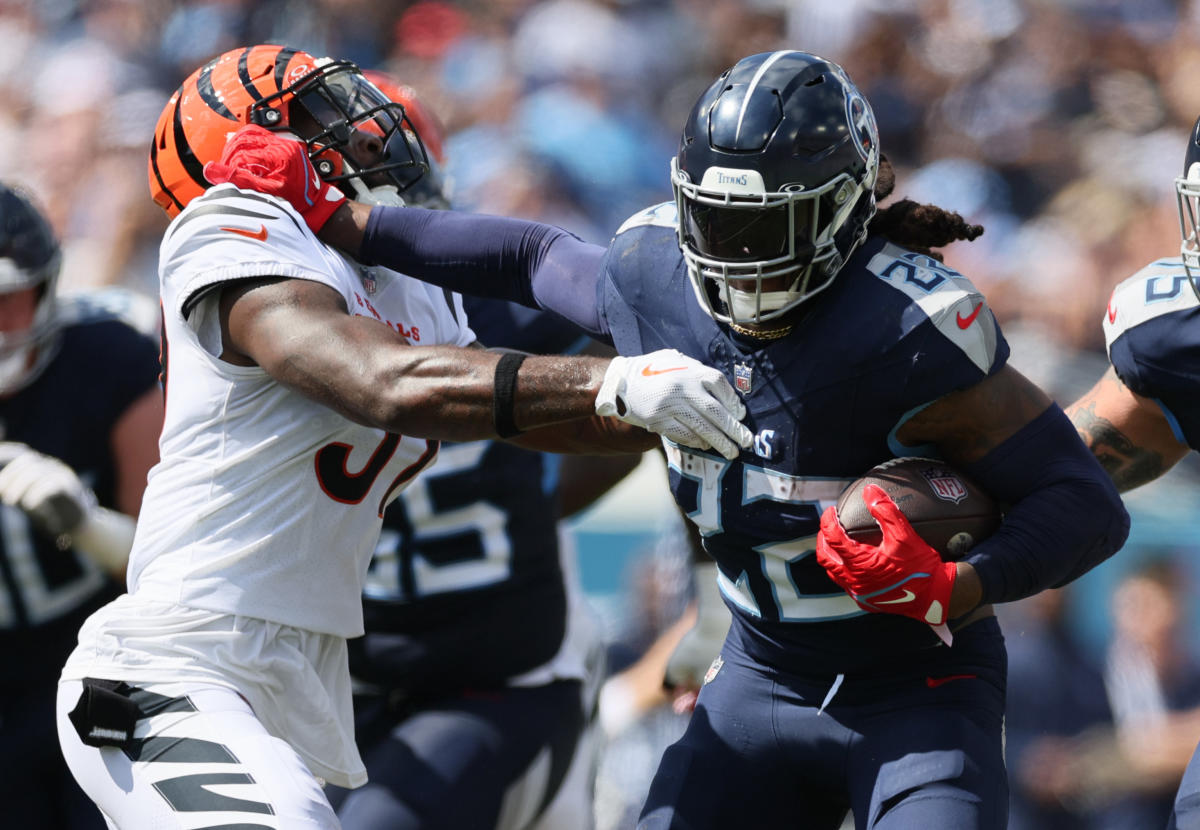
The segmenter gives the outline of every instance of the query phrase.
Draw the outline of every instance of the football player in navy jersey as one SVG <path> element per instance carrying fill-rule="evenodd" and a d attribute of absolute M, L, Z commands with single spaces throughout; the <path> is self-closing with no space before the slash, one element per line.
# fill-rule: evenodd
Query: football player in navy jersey
<path fill-rule="evenodd" d="M 593 745 L 589 729 L 603 658 L 598 633 L 583 601 L 569 548 L 559 545 L 559 514 L 578 511 L 630 471 L 641 456 L 552 456 L 526 450 L 500 440 L 442 444 L 439 464 L 417 478 L 387 509 L 363 598 L 366 635 L 351 642 L 350 667 L 360 686 L 355 698 L 357 738 L 370 780 L 336 804 L 344 830 L 392 830 L 449 827 L 582 830 L 590 825 Z M 490 346 L 532 353 L 572 354 L 599 346 L 562 318 L 506 302 L 464 297 L 463 306 L 477 339 Z M 440 126 L 412 89 L 377 71 L 363 74 L 405 109 L 438 167 L 444 164 Z M 427 207 L 449 206 L 436 167 L 425 190 L 405 193 L 406 202 Z"/>
<path fill-rule="evenodd" d="M 882 163 L 872 110 L 838 65 L 805 52 L 784 51 L 746 56 L 699 97 L 686 123 L 671 175 L 676 199 L 631 217 L 604 250 L 558 229 L 518 220 L 348 203 L 334 211 L 319 232 L 327 243 L 445 286 L 552 309 L 629 356 L 669 345 L 723 372 L 745 401 L 754 444 L 733 460 L 664 441 L 675 499 L 699 528 L 732 622 L 719 656 L 709 669 L 687 732 L 662 758 L 641 817 L 645 827 L 837 827 L 852 809 L 858 830 L 909 827 L 1002 828 L 1006 824 L 1007 790 L 1002 747 L 1006 652 L 991 606 L 1071 581 L 1118 550 L 1128 533 L 1128 518 L 1117 492 L 1059 407 L 1007 364 L 1008 347 L 982 295 L 931 250 L 982 231 L 939 208 L 901 200 L 875 213 L 895 184 L 890 164 Z M 882 460 L 934 453 L 981 484 L 1007 506 L 1003 524 L 959 562 L 943 562 L 916 534 L 881 490 L 865 494 L 884 535 L 878 546 L 855 543 L 839 527 L 831 507 L 848 483 Z M 225 149 L 234 180 L 287 197 L 303 213 L 303 176 L 265 170 L 251 142 L 235 135 Z"/>
<path fill-rule="evenodd" d="M 119 593 L 147 472 L 157 458 L 157 436 L 163 419 L 157 345 L 152 335 L 158 313 L 149 300 L 114 291 L 62 298 L 55 294 L 61 253 L 51 228 L 28 194 L 0 183 L 0 750 L 7 760 L 0 784 L 5 826 L 70 830 L 105 827 L 100 815 L 71 778 L 57 746 L 53 701 L 59 670 L 85 617 Z"/>
<path fill-rule="evenodd" d="M 1159 478 L 1190 451 L 1200 450 L 1200 204 L 1200 122 L 1198 118 L 1186 148 L 1183 175 L 1175 180 L 1182 239 L 1180 256 L 1154 261 L 1115 287 L 1102 322 L 1111 366 L 1096 384 L 1067 410 L 1078 432 L 1108 472 L 1118 489 L 1124 492 Z M 1200 828 L 1200 750 L 1189 763 L 1177 795 L 1169 828 Z"/>

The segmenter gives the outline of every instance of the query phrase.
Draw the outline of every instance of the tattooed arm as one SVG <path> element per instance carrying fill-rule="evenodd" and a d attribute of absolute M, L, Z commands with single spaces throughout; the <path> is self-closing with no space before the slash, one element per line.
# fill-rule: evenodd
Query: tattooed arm
<path fill-rule="evenodd" d="M 1079 435 L 1101 463 L 1120 491 L 1125 492 L 1160 477 L 1188 453 L 1188 447 L 1177 440 L 1162 410 L 1151 400 L 1135 393 L 1126 387 L 1110 367 L 1093 388 L 1066 410 Z"/>

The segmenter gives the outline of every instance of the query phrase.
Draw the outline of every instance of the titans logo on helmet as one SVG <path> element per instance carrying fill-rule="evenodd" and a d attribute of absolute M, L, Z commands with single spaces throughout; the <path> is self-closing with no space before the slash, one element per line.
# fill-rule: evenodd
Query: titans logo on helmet
<path fill-rule="evenodd" d="M 864 161 L 870 163 L 878 152 L 879 141 L 877 125 L 872 110 L 863 97 L 855 90 L 846 95 L 847 122 L 855 132 L 853 143 Z"/>

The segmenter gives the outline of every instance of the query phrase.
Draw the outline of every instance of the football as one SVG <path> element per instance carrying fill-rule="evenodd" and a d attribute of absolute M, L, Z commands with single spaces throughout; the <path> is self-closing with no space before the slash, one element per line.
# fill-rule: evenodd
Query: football
<path fill-rule="evenodd" d="M 994 532 L 1001 520 L 1001 512 L 995 500 L 967 477 L 940 461 L 926 458 L 906 457 L 891 460 L 873 468 L 845 489 L 836 505 L 838 519 L 851 539 L 869 544 L 879 544 L 883 535 L 862 498 L 863 488 L 870 483 L 881 487 L 897 505 L 919 535 L 947 561 L 960 559 L 976 544 Z"/>

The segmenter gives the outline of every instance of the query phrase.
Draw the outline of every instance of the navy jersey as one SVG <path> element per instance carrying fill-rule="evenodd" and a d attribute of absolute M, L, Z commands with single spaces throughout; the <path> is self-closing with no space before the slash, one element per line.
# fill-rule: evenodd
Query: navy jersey
<path fill-rule="evenodd" d="M 808 305 L 803 320 L 784 338 L 773 341 L 741 340 L 706 314 L 695 297 L 675 236 L 674 204 L 648 209 L 626 222 L 608 250 L 598 300 L 613 341 L 623 355 L 671 347 L 723 371 L 746 404 L 754 445 L 736 460 L 667 443 L 670 484 L 676 501 L 700 528 L 706 550 L 718 561 L 721 591 L 734 611 L 733 634 L 757 660 L 801 672 L 854 672 L 902 651 L 937 643 L 928 626 L 897 615 L 866 615 L 826 574 L 813 555 L 821 510 L 834 503 L 846 485 L 872 466 L 895 456 L 926 454 L 932 449 L 901 446 L 894 432 L 916 411 L 951 391 L 975 384 L 1004 366 L 1009 350 L 982 296 L 964 277 L 934 259 L 871 238 L 852 256 L 830 288 Z"/>
<path fill-rule="evenodd" d="M 386 510 L 380 542 L 371 564 L 364 593 L 366 638 L 351 644 L 353 673 L 362 678 L 431 693 L 445 687 L 497 684 L 549 661 L 558 651 L 565 632 L 567 600 L 559 556 L 556 495 L 557 465 L 553 458 L 499 441 L 443 443 L 437 464 L 417 477 Z M 578 329 L 553 314 L 497 301 L 463 298 L 470 324 L 482 344 L 537 353 L 560 353 L 578 350 L 586 341 Z"/>
<path fill-rule="evenodd" d="M 115 502 L 115 464 L 111 444 L 111 430 L 127 407 L 159 383 L 158 343 L 125 320 L 121 305 L 135 300 L 119 291 L 60 299 L 58 313 L 63 322 L 54 359 L 32 383 L 0 402 L 0 422 L 3 426 L 3 440 L 20 442 L 66 463 L 93 489 L 101 506 L 119 510 Z M 33 678 L 56 679 L 85 617 L 124 589 L 79 551 L 58 549 L 55 541 L 36 530 L 21 509 L 0 504 L 0 684 L 26 682 Z"/>
<path fill-rule="evenodd" d="M 1110 360 L 1119 378 L 1132 392 L 1157 401 L 1178 439 L 1194 450 L 1200 450 L 1200 302 L 1187 282 L 1188 277 L 1180 259 L 1163 259 L 1150 264 L 1118 285 L 1112 294 L 1103 323 Z"/>

